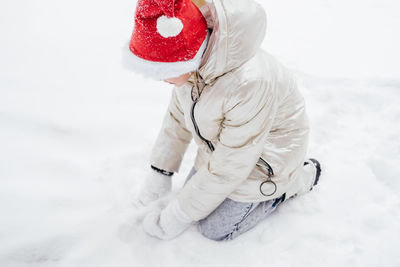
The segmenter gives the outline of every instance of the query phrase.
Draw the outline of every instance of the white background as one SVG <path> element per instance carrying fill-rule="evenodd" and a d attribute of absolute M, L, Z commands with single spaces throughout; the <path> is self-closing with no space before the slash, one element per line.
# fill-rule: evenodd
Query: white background
<path fill-rule="evenodd" d="M 262 1 L 268 16 L 267 36 L 262 46 L 298 74 L 300 89 L 305 98 L 312 128 L 309 155 L 320 160 L 323 165 L 323 174 L 319 185 L 311 193 L 286 202 L 271 216 L 244 235 L 231 242 L 219 243 L 205 239 L 193 227 L 175 240 L 167 242 L 156 240 L 143 233 L 130 202 L 149 171 L 149 155 L 172 91 L 170 85 L 142 78 L 123 69 L 121 65 L 121 49 L 129 39 L 132 30 L 135 1 L 69 0 L 0 0 L 0 266 L 86 266 L 266 266 L 399 266 L 400 206 L 399 196 L 400 184 L 400 3 L 394 0 L 297 0 Z M 192 143 L 179 173 L 174 176 L 174 192 L 178 191 L 192 165 L 196 148 Z"/>

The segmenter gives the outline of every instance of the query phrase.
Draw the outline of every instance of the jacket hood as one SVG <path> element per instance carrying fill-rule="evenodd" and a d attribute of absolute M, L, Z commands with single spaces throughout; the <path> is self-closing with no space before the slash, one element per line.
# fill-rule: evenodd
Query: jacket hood
<path fill-rule="evenodd" d="M 200 74 L 206 83 L 210 83 L 216 78 L 238 67 L 255 55 L 259 48 L 265 36 L 266 26 L 266 15 L 262 6 L 252 0 L 214 0 L 208 2 L 200 9 L 207 20 L 207 26 L 213 30 L 211 35 L 199 69 Z"/>

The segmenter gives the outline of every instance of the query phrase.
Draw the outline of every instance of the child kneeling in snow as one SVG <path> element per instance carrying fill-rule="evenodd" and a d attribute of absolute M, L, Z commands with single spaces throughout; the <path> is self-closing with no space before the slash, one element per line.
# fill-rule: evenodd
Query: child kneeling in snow
<path fill-rule="evenodd" d="M 147 234 L 163 239 L 170 239 L 179 235 L 193 223 L 197 221 L 199 230 L 206 237 L 215 240 L 230 240 L 252 228 L 276 209 L 278 205 L 287 199 L 310 191 L 318 181 L 321 170 L 318 161 L 314 159 L 305 160 L 308 145 L 309 127 L 303 98 L 297 88 L 295 77 L 274 58 L 259 47 L 265 35 L 266 17 L 263 8 L 253 0 L 215 0 L 211 2 L 197 1 L 200 9 L 191 0 L 139 0 L 137 4 L 134 29 L 125 60 L 126 64 L 138 71 L 175 85 L 167 112 L 151 155 L 151 170 L 137 199 L 141 204 L 146 205 L 171 191 L 171 176 L 178 171 L 184 154 L 192 137 L 198 146 L 198 150 L 194 165 L 183 187 L 165 209 L 148 213 L 142 223 Z"/>

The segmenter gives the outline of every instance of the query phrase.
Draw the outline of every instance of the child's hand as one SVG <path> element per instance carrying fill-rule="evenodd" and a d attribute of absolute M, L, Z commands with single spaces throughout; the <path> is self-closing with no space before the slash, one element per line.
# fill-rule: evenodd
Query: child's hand
<path fill-rule="evenodd" d="M 167 207 L 162 210 L 158 209 L 152 211 L 146 215 L 143 221 L 143 227 L 146 233 L 154 237 L 165 240 L 174 238 L 179 235 L 183 232 L 190 226 L 193 221 L 191 218 L 182 211 L 177 200 L 176 199 L 169 203 Z"/>
<path fill-rule="evenodd" d="M 134 199 L 133 204 L 137 207 L 141 207 L 146 206 L 150 203 L 168 194 L 171 190 L 172 183 L 171 176 L 164 175 L 159 173 L 155 171 L 151 171 L 151 173 L 147 176 L 144 184 L 138 196 Z"/>

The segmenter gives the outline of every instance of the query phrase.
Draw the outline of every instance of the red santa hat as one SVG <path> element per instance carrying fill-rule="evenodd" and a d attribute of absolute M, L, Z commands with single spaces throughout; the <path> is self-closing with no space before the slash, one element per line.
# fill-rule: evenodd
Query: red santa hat
<path fill-rule="evenodd" d="M 179 76 L 182 74 L 197 70 L 200 65 L 202 57 L 207 45 L 208 37 L 207 24 L 205 18 L 195 4 L 190 0 L 139 0 L 136 7 L 134 28 L 129 45 L 129 49 L 125 47 L 125 52 L 123 58 L 124 65 L 130 69 L 148 76 L 158 79 L 165 79 Z"/>

